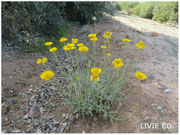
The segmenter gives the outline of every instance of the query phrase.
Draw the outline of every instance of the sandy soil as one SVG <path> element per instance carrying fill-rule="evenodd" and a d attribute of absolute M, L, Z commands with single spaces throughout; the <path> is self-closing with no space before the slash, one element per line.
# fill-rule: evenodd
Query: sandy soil
<path fill-rule="evenodd" d="M 109 120 L 105 121 L 98 117 L 87 117 L 84 119 L 80 118 L 75 120 L 74 123 L 67 132 L 74 133 L 81 133 L 84 131 L 87 133 L 115 133 L 113 132 L 122 133 L 178 133 L 178 50 L 177 29 L 167 27 L 152 21 L 146 19 L 145 24 L 142 19 L 140 20 L 139 18 L 119 15 L 115 15 L 114 17 L 104 17 L 101 21 L 97 23 L 97 35 L 102 45 L 103 41 L 102 36 L 104 32 L 112 32 L 112 37 L 110 41 L 111 46 L 110 49 L 112 55 L 111 57 L 111 61 L 115 58 L 121 57 L 130 60 L 132 64 L 137 56 L 138 50 L 135 46 L 141 39 L 145 44 L 147 48 L 142 51 L 139 63 L 136 70 L 143 72 L 147 75 L 147 79 L 141 83 L 129 98 L 122 105 L 117 103 L 117 107 L 120 107 L 118 115 L 122 117 L 130 118 L 124 121 L 114 121 L 113 125 Z M 39 54 L 26 59 L 19 56 L 14 60 L 10 60 L 3 55 L 2 72 L 2 103 L 6 102 L 2 107 L 2 130 L 12 129 L 13 128 L 11 120 L 8 116 L 7 110 L 8 106 L 16 113 L 9 113 L 14 120 L 20 128 L 27 128 L 28 124 L 18 122 L 25 114 L 26 108 L 23 107 L 23 98 L 16 95 L 29 89 L 29 87 L 34 87 L 38 84 L 40 71 L 38 66 L 35 62 L 39 55 Z M 93 30 L 92 25 L 84 25 L 77 32 L 80 40 L 89 34 Z M 134 77 L 124 90 L 126 92 L 134 90 L 137 81 Z M 159 123 L 160 126 L 156 129 L 143 129 L 145 123 Z M 57 115 L 70 110 L 62 109 L 62 107 L 57 107 L 51 114 Z M 169 129 L 164 129 L 161 127 L 162 123 L 170 123 L 173 127 Z M 122 41 L 123 38 L 128 38 L 132 41 L 126 46 Z M 101 51 L 99 47 L 98 52 L 98 60 L 102 59 Z M 135 111 L 133 107 L 136 103 L 140 108 Z M 172 92 L 168 94 L 163 90 L 170 89 Z M 166 27 L 164 32 L 160 26 Z M 137 30 L 137 24 L 142 27 Z M 125 25 L 130 25 L 131 21 L 131 27 Z M 141 25 L 142 22 L 146 25 Z M 161 30 L 161 33 L 156 32 Z M 16 114 L 19 114 L 17 119 Z M 148 30 L 141 30 L 146 29 Z"/>

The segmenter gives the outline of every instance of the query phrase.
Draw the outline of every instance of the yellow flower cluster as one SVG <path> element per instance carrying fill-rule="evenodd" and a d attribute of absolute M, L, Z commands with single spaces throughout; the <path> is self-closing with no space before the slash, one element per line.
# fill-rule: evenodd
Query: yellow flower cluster
<path fill-rule="evenodd" d="M 46 46 L 50 46 L 54 43 L 52 42 L 46 42 L 45 44 Z"/>
<path fill-rule="evenodd" d="M 144 43 L 140 40 L 136 45 L 137 48 L 141 49 L 145 49 L 145 47 L 146 47 Z"/>
<path fill-rule="evenodd" d="M 72 40 L 72 44 L 77 44 L 78 43 L 78 39 L 74 38 Z"/>
<path fill-rule="evenodd" d="M 96 34 L 93 33 L 88 35 L 89 38 L 93 38 L 96 37 Z"/>
<path fill-rule="evenodd" d="M 144 73 L 140 72 L 136 72 L 135 75 L 136 78 L 140 80 L 142 80 L 146 79 L 146 75 Z"/>
<path fill-rule="evenodd" d="M 104 46 L 101 46 L 101 49 L 106 49 L 108 47 Z"/>
<path fill-rule="evenodd" d="M 68 51 L 76 49 L 75 45 L 73 44 L 67 44 L 67 45 L 63 47 L 63 49 L 64 51 Z"/>
<path fill-rule="evenodd" d="M 95 42 L 99 39 L 96 37 L 94 37 L 90 39 L 91 41 Z"/>
<path fill-rule="evenodd" d="M 121 58 L 117 58 L 119 59 L 115 59 L 112 63 L 112 66 L 113 64 L 115 68 L 119 68 L 123 66 L 123 63 Z"/>
<path fill-rule="evenodd" d="M 107 53 L 107 56 L 110 57 L 112 55 L 109 53 Z"/>
<path fill-rule="evenodd" d="M 55 47 L 49 49 L 50 52 L 54 52 L 57 51 L 57 48 Z"/>
<path fill-rule="evenodd" d="M 61 37 L 60 42 L 65 42 L 69 39 L 65 38 L 62 38 Z"/>
<path fill-rule="evenodd" d="M 126 38 L 125 38 L 121 40 L 124 42 L 127 42 L 125 43 L 132 41 Z"/>
<path fill-rule="evenodd" d="M 84 46 L 84 44 L 82 43 L 78 43 L 77 46 L 80 47 Z"/>
<path fill-rule="evenodd" d="M 78 51 L 83 52 L 85 52 L 89 50 L 89 48 L 85 46 L 81 46 L 83 47 L 79 47 Z"/>
<path fill-rule="evenodd" d="M 48 59 L 45 57 L 44 56 L 41 60 L 40 57 L 37 61 L 37 64 L 39 64 L 43 63 L 44 65 L 45 61 L 46 63 Z"/>
<path fill-rule="evenodd" d="M 91 72 L 92 74 L 90 80 L 95 82 L 99 81 L 99 75 L 102 71 L 101 68 L 93 67 L 95 68 L 91 68 Z"/>
<path fill-rule="evenodd" d="M 41 79 L 46 80 L 46 81 L 50 79 L 54 76 L 54 72 L 53 72 L 49 70 L 44 72 L 43 72 L 40 77 Z"/>
<path fill-rule="evenodd" d="M 113 34 L 109 32 L 105 32 L 103 36 L 105 39 L 110 39 L 111 38 L 111 34 Z"/>

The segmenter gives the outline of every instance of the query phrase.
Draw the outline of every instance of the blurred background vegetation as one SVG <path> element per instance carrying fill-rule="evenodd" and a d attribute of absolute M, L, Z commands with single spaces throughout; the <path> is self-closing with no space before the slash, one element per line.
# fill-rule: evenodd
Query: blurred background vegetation
<path fill-rule="evenodd" d="M 163 23 L 170 22 L 172 21 L 178 23 L 178 2 L 117 2 L 117 9 L 127 14 L 133 14 L 141 17 L 150 19 Z"/>
<path fill-rule="evenodd" d="M 9 40 L 13 41 L 20 46 L 28 45 L 33 44 L 30 39 L 31 35 L 35 35 L 39 37 L 44 36 L 46 41 L 54 39 L 59 40 L 59 38 L 66 35 L 71 29 L 74 25 L 92 23 L 92 17 L 95 16 L 99 19 L 102 17 L 104 11 L 112 14 L 114 9 L 113 6 L 113 2 L 2 2 L 2 40 Z M 115 9 L 116 7 L 115 3 L 114 5 Z M 42 44 L 45 41 L 41 41 Z"/>
<path fill-rule="evenodd" d="M 175 21 L 178 22 L 178 2 L 2 2 L 2 8 L 1 6 L 2 12 L 2 41 L 10 41 L 14 44 L 27 51 L 31 50 L 30 49 L 39 51 L 43 50 L 42 44 L 47 41 L 52 41 L 59 44 L 59 37 L 65 36 L 73 30 L 74 26 L 92 23 L 92 17 L 95 16 L 97 17 L 97 21 L 99 21 L 103 15 L 104 12 L 108 13 L 112 15 L 115 11 L 119 10 L 128 14 L 133 14 L 138 16 L 155 20 L 161 22 Z M 35 41 L 38 36 L 44 38 L 38 42 Z"/>

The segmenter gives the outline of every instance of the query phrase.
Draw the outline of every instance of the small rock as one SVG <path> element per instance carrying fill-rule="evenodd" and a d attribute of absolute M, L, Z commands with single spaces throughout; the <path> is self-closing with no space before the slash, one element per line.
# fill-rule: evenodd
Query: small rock
<path fill-rule="evenodd" d="M 163 108 L 161 106 L 157 106 L 157 109 L 161 110 Z"/>
<path fill-rule="evenodd" d="M 163 89 L 163 86 L 158 86 L 159 89 Z"/>
<path fill-rule="evenodd" d="M 63 112 L 62 117 L 65 118 L 66 116 L 65 112 L 64 114 Z"/>
<path fill-rule="evenodd" d="M 37 119 L 36 119 L 34 120 L 33 121 L 33 126 L 35 127 L 39 125 L 39 123 Z"/>
<path fill-rule="evenodd" d="M 53 120 L 52 124 L 55 125 L 59 124 L 60 123 L 55 120 Z"/>
<path fill-rule="evenodd" d="M 43 113 L 45 111 L 41 106 L 40 109 L 40 113 Z"/>
<path fill-rule="evenodd" d="M 22 131 L 17 129 L 16 130 L 12 130 L 13 133 L 20 133 Z"/>
<path fill-rule="evenodd" d="M 169 94 L 172 93 L 171 89 L 168 89 L 164 90 L 164 92 Z"/>

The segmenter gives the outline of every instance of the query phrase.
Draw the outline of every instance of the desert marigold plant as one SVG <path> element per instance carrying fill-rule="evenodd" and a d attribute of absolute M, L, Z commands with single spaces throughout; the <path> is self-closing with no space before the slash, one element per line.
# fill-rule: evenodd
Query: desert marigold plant
<path fill-rule="evenodd" d="M 129 73 L 129 61 L 123 57 L 123 59 L 118 57 L 114 59 L 114 55 L 111 51 L 110 45 L 111 47 L 110 41 L 112 37 L 112 32 L 106 32 L 101 36 L 105 38 L 104 45 L 100 46 L 100 44 L 95 32 L 89 34 L 90 44 L 78 43 L 78 39 L 72 39 L 72 43 L 64 43 L 69 40 L 63 36 L 59 41 L 63 43 L 63 48 L 62 48 L 69 58 L 71 62 L 68 66 L 74 68 L 74 64 L 78 67 L 70 71 L 69 72 L 59 59 L 57 55 L 56 56 L 58 49 L 55 47 L 49 48 L 49 50 L 54 57 L 55 57 L 61 72 L 67 80 L 67 85 L 65 89 L 58 86 L 60 85 L 55 83 L 54 79 L 58 79 L 55 73 L 47 68 L 45 64 L 49 60 L 45 57 L 37 60 L 37 64 L 42 64 L 46 70 L 46 71 L 41 74 L 40 77 L 42 80 L 49 81 L 53 87 L 57 87 L 55 88 L 62 93 L 62 98 L 67 104 L 72 105 L 74 113 L 79 113 L 81 116 L 87 115 L 91 115 L 98 114 L 103 116 L 106 120 L 107 118 L 119 120 L 122 119 L 116 116 L 116 110 L 113 109 L 117 102 L 122 102 L 126 96 L 123 92 L 123 89 L 131 78 L 131 77 L 135 77 L 139 80 L 143 80 L 146 79 L 146 74 L 139 72 L 133 73 L 139 60 L 142 49 L 145 49 L 145 44 L 141 41 L 135 45 L 139 50 L 137 58 L 134 63 Z M 96 60 L 96 55 L 98 48 L 101 52 L 103 59 L 99 60 L 99 59 Z M 45 45 L 50 47 L 53 43 L 51 42 L 46 42 Z M 122 41 L 126 43 L 132 41 L 129 39 L 123 39 Z M 85 65 L 82 67 L 79 66 L 80 61 Z M 101 61 L 100 64 L 97 61 Z M 138 109 L 137 105 L 135 108 Z"/>

